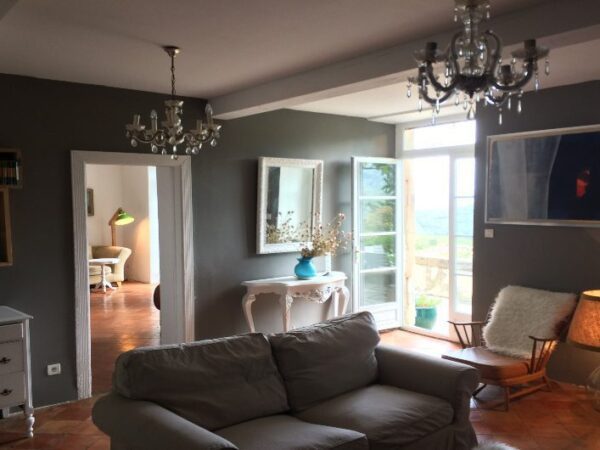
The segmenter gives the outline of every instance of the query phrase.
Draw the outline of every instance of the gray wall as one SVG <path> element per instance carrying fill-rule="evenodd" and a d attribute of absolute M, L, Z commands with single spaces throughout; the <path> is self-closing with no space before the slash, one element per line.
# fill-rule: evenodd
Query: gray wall
<path fill-rule="evenodd" d="M 600 228 L 586 228 L 503 225 L 487 226 L 495 229 L 495 239 L 484 239 L 484 207 L 486 139 L 488 135 L 595 124 L 600 123 L 600 81 L 561 87 L 525 94 L 524 109 L 521 117 L 514 113 L 504 113 L 504 124 L 499 126 L 496 108 L 480 108 L 477 117 L 477 143 L 476 147 L 477 169 L 474 240 L 474 290 L 473 315 L 475 319 L 484 319 L 489 307 L 498 291 L 509 283 L 557 291 L 576 292 L 600 286 Z M 600 364 L 600 354 L 578 349 L 562 342 L 552 357 L 548 368 L 550 376 L 560 380 L 583 383 L 591 371 Z"/>
<path fill-rule="evenodd" d="M 4 105 L 0 112 L 0 147 L 21 148 L 24 168 L 23 189 L 10 191 L 14 252 L 14 266 L 0 268 L 0 304 L 11 306 L 35 316 L 31 324 L 33 385 L 33 397 L 35 406 L 66 401 L 76 398 L 75 355 L 74 287 L 73 238 L 71 191 L 70 153 L 72 149 L 135 152 L 145 152 L 145 149 L 132 149 L 124 135 L 124 125 L 131 121 L 131 116 L 135 111 L 147 118 L 151 109 L 159 110 L 165 96 L 141 92 L 4 75 L 0 75 L 0 96 Z M 203 101 L 187 99 L 185 107 L 186 126 L 193 126 L 194 118 L 202 113 Z M 49 377 L 45 373 L 46 365 L 55 362 L 62 363 L 62 375 Z"/>
<path fill-rule="evenodd" d="M 0 75 L 0 96 L 5 106 L 0 113 L 0 147 L 20 148 L 23 152 L 24 188 L 10 192 L 14 251 L 14 266 L 0 269 L 0 303 L 25 311 L 35 317 L 31 325 L 34 402 L 36 406 L 76 399 L 73 242 L 70 161 L 70 150 L 146 152 L 145 148 L 132 149 L 124 136 L 124 125 L 135 111 L 146 118 L 152 108 L 159 110 L 166 96 L 141 92 L 4 75 Z M 325 214 L 340 210 L 350 213 L 350 154 L 388 156 L 393 154 L 393 127 L 360 120 L 289 111 L 281 111 L 225 123 L 221 145 L 193 159 L 193 188 L 198 318 L 198 337 L 218 336 L 245 330 L 240 308 L 241 290 L 238 284 L 244 280 L 292 273 L 295 255 L 257 256 L 255 252 L 256 176 L 258 155 L 325 159 Z M 279 315 L 267 303 L 257 306 L 258 326 L 267 329 L 280 325 Z M 186 99 L 184 126 L 190 127 L 203 110 L 203 101 Z M 325 312 L 300 304 L 298 318 L 321 317 Z M 46 364 L 62 363 L 62 376 L 48 377 L 45 373 Z M 348 257 L 343 257 L 336 267 L 349 272 Z"/>
<path fill-rule="evenodd" d="M 216 149 L 203 153 L 193 160 L 194 233 L 196 268 L 197 334 L 199 338 L 230 334 L 247 331 L 241 309 L 241 298 L 244 292 L 240 285 L 241 281 L 293 274 L 297 253 L 266 255 L 256 255 L 256 216 L 258 156 L 317 159 L 324 159 L 324 203 L 323 220 L 330 220 L 338 211 L 347 214 L 346 229 L 351 229 L 351 156 L 372 156 L 389 157 L 394 155 L 394 127 L 351 118 L 286 110 L 282 110 L 226 122 L 221 143 Z M 256 300 L 253 311 L 256 315 L 257 330 L 270 332 L 281 330 L 281 317 L 273 297 Z M 322 307 L 295 301 L 292 311 L 292 321 L 295 326 L 324 317 L 326 310 Z M 334 269 L 351 273 L 350 257 L 348 252 L 334 261 Z"/>

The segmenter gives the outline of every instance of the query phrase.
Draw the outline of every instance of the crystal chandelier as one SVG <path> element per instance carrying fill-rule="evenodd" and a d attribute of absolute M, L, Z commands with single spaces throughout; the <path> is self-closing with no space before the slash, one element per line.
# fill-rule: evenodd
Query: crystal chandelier
<path fill-rule="evenodd" d="M 489 104 L 498 107 L 499 121 L 501 125 L 503 108 L 512 109 L 513 97 L 516 97 L 516 111 L 521 114 L 522 106 L 523 87 L 535 76 L 535 90 L 540 88 L 538 73 L 538 60 L 545 58 L 545 74 L 549 75 L 548 49 L 537 45 L 535 39 L 525 40 L 523 48 L 513 51 L 510 64 L 502 64 L 502 41 L 491 29 L 481 32 L 479 28 L 481 22 L 490 18 L 490 0 L 455 0 L 454 21 L 462 20 L 463 29 L 455 34 L 446 50 L 440 51 L 436 42 L 428 42 L 423 50 L 416 51 L 414 55 L 418 65 L 418 76 L 409 78 L 406 96 L 411 97 L 413 84 L 417 85 L 419 100 L 419 111 L 423 110 L 423 100 L 432 106 L 432 123 L 435 123 L 441 104 L 453 97 L 455 105 L 462 103 L 469 119 L 474 119 L 477 103 L 483 100 L 485 105 Z"/>
<path fill-rule="evenodd" d="M 138 143 L 149 144 L 152 152 L 156 153 L 160 152 L 164 155 L 168 154 L 167 148 L 171 148 L 171 158 L 176 159 L 178 155 L 178 145 L 185 145 L 185 154 L 198 154 L 204 143 L 209 142 L 212 147 L 217 146 L 217 140 L 220 136 L 221 125 L 214 123 L 212 107 L 207 103 L 205 110 L 207 123 L 203 124 L 202 120 L 197 120 L 195 129 L 184 132 L 180 115 L 183 113 L 183 101 L 176 99 L 175 76 L 175 57 L 180 51 L 179 47 L 167 46 L 163 48 L 171 59 L 171 98 L 165 101 L 165 120 L 161 122 L 161 128 L 158 128 L 158 116 L 155 110 L 150 111 L 151 128 L 147 129 L 140 122 L 140 115 L 134 114 L 132 123 L 126 125 L 126 137 L 130 139 L 131 146 L 136 147 Z"/>

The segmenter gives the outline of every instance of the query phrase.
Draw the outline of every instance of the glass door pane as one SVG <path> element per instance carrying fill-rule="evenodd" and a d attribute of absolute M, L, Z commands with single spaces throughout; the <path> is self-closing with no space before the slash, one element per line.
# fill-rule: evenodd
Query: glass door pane
<path fill-rule="evenodd" d="M 398 199 L 398 161 L 391 159 L 369 158 L 353 158 L 353 196 L 354 284 L 354 299 L 355 310 L 369 310 L 374 314 L 379 328 L 388 328 L 400 325 L 400 305 L 398 291 L 399 284 L 398 257 L 399 236 L 398 231 L 400 209 Z"/>
<path fill-rule="evenodd" d="M 453 251 L 454 258 L 453 295 L 454 300 L 451 304 L 450 316 L 451 320 L 470 320 L 472 307 L 472 271 L 473 249 L 473 221 L 474 199 L 475 169 L 475 161 L 473 157 L 454 158 L 454 171 L 453 175 L 454 181 L 453 204 Z"/>
<path fill-rule="evenodd" d="M 448 326 L 450 294 L 450 247 L 449 236 L 450 194 L 449 190 L 450 158 L 445 156 L 405 159 L 403 168 L 405 185 L 404 208 L 405 243 L 404 248 L 405 305 L 404 314 L 404 326 L 416 327 L 443 335 L 448 335 Z"/>

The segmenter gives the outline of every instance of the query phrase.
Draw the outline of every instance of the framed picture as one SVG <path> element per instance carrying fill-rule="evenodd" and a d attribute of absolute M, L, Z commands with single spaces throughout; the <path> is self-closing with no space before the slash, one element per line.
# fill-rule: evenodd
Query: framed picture
<path fill-rule="evenodd" d="M 561 225 L 566 226 L 600 226 L 600 125 L 501 135 L 488 137 L 485 217 L 488 224 Z"/>
<path fill-rule="evenodd" d="M 92 188 L 87 188 L 86 191 L 86 204 L 87 216 L 89 217 L 94 216 L 94 192 Z"/>

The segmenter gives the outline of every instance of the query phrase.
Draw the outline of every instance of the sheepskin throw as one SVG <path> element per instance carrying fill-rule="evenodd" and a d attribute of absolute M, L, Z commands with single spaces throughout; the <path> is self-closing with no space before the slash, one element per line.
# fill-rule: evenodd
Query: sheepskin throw
<path fill-rule="evenodd" d="M 559 293 L 517 286 L 507 286 L 500 291 L 493 306 L 489 323 L 483 328 L 483 336 L 487 346 L 490 350 L 506 355 L 525 358 L 530 357 L 533 341 L 527 336 L 533 336 L 541 338 L 555 338 L 563 325 L 574 309 L 576 302 L 576 295 L 568 293 Z"/>

